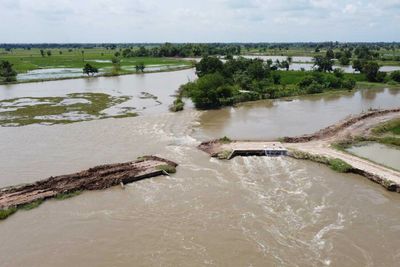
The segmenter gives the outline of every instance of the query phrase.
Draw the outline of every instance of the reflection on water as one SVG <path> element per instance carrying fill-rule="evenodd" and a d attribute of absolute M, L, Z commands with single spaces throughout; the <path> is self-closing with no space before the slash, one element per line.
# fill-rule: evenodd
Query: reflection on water
<path fill-rule="evenodd" d="M 376 143 L 369 143 L 362 145 L 354 146 L 348 149 L 348 151 L 358 156 L 366 158 L 373 161 L 395 169 L 400 170 L 400 150 L 393 147 L 382 144 Z"/>
<path fill-rule="evenodd" d="M 200 139 L 204 140 L 217 137 L 226 136 L 238 139 L 271 139 L 286 136 L 292 136 L 307 133 L 311 133 L 336 122 L 351 114 L 357 114 L 372 108 L 391 108 L 398 107 L 400 102 L 400 90 L 388 89 L 379 89 L 375 90 L 369 89 L 337 94 L 317 95 L 300 97 L 296 98 L 292 101 L 280 100 L 265 100 L 261 101 L 244 103 L 235 108 L 231 107 L 218 110 L 206 111 L 201 117 L 201 126 L 197 130 L 197 135 Z"/>

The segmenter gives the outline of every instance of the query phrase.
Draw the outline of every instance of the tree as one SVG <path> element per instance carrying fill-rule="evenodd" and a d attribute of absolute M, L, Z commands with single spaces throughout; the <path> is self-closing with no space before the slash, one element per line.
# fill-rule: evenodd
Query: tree
<path fill-rule="evenodd" d="M 317 70 L 320 71 L 324 72 L 328 71 L 329 72 L 333 70 L 333 62 L 330 58 L 321 56 L 315 56 L 314 59 L 314 66 L 317 66 Z"/>
<path fill-rule="evenodd" d="M 209 57 L 207 56 L 203 58 L 202 59 L 199 63 L 196 64 L 196 75 L 197 73 L 198 77 L 201 77 L 207 74 L 218 72 L 222 71 L 223 67 L 223 65 L 222 61 L 215 57 Z"/>
<path fill-rule="evenodd" d="M 40 49 L 41 56 L 44 57 L 45 55 L 45 53 L 43 49 Z"/>
<path fill-rule="evenodd" d="M 49 56 L 53 55 L 52 54 L 52 53 L 49 49 L 47 52 L 48 57 Z"/>
<path fill-rule="evenodd" d="M 0 61 L 0 78 L 5 82 L 11 82 L 16 80 L 16 78 L 17 72 L 13 69 L 13 65 L 8 61 L 2 61 L 4 60 Z"/>
<path fill-rule="evenodd" d="M 120 59 L 116 57 L 114 57 L 111 59 L 113 66 L 113 71 L 112 69 L 113 74 L 117 74 L 120 70 L 121 69 L 120 64 Z"/>
<path fill-rule="evenodd" d="M 374 62 L 368 62 L 364 63 L 362 68 L 362 72 L 365 73 L 367 80 L 371 82 L 374 82 L 378 80 L 377 77 L 379 70 L 380 67 L 378 63 Z"/>
<path fill-rule="evenodd" d="M 353 63 L 352 66 L 355 71 L 357 71 L 362 72 L 363 68 L 363 61 L 359 60 L 360 59 L 355 59 L 354 61 L 353 59 Z"/>
<path fill-rule="evenodd" d="M 87 74 L 89 76 L 94 76 L 95 73 L 98 73 L 98 69 L 97 68 L 93 66 L 88 63 L 86 64 L 85 65 L 83 69 L 83 73 Z"/>
<path fill-rule="evenodd" d="M 224 80 L 223 76 L 219 73 L 214 73 L 212 74 L 207 74 L 199 78 L 192 87 L 189 93 L 196 107 L 201 109 L 216 108 L 220 107 L 222 105 L 221 101 L 224 100 L 227 105 L 226 100 L 233 96 L 233 89 L 231 86 L 224 84 Z"/>
<path fill-rule="evenodd" d="M 339 63 L 344 66 L 345 66 L 349 65 L 350 61 L 350 59 L 344 55 L 342 55 L 339 59 Z"/>
<path fill-rule="evenodd" d="M 285 60 L 280 63 L 280 67 L 286 69 L 286 71 L 288 71 L 290 66 L 290 63 L 286 60 Z"/>
<path fill-rule="evenodd" d="M 138 63 L 135 67 L 136 71 L 139 72 L 139 71 L 144 72 L 145 66 L 143 62 Z"/>
<path fill-rule="evenodd" d="M 326 53 L 326 58 L 331 59 L 333 59 L 335 55 L 334 54 L 333 50 L 332 49 L 328 49 Z"/>
<path fill-rule="evenodd" d="M 398 82 L 400 82 L 400 71 L 394 71 L 390 74 L 390 78 L 395 81 Z"/>

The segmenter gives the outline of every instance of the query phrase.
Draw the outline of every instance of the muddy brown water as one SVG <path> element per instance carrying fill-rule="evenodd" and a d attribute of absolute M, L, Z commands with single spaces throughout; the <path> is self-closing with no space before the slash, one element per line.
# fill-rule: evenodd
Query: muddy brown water
<path fill-rule="evenodd" d="M 6 220 L 0 222 L 0 257 L 2 266 L 267 266 L 397 266 L 400 259 L 400 195 L 386 191 L 381 187 L 357 175 L 339 174 L 321 165 L 287 158 L 239 157 L 231 161 L 218 161 L 195 149 L 200 141 L 211 136 L 217 137 L 233 128 L 236 136 L 245 139 L 260 137 L 255 124 L 269 137 L 310 132 L 349 114 L 369 107 L 369 102 L 387 108 L 399 103 L 399 94 L 393 91 L 381 90 L 338 96 L 333 99 L 301 99 L 291 102 L 274 102 L 260 107 L 260 103 L 247 104 L 243 107 L 206 112 L 189 110 L 176 114 L 162 112 L 145 114 L 134 118 L 101 120 L 63 125 L 0 128 L 0 186 L 31 181 L 54 175 L 73 172 L 99 164 L 128 161 L 144 154 L 155 154 L 179 162 L 178 172 L 170 177 L 159 177 L 142 181 L 129 185 L 123 190 L 119 187 L 97 192 L 86 192 L 76 197 L 62 201 L 51 200 L 30 211 L 20 211 Z M 120 83 L 108 81 L 105 85 L 99 83 L 99 88 L 120 88 Z M 173 86 L 160 82 L 163 86 L 152 90 L 162 90 Z M 297 122 L 288 127 L 288 121 Z M 132 90 L 139 90 L 132 84 Z M 158 93 L 167 95 L 171 92 Z"/>
<path fill-rule="evenodd" d="M 368 143 L 366 144 L 354 146 L 346 150 L 360 157 L 366 158 L 372 161 L 382 164 L 386 166 L 400 171 L 400 150 L 394 147 L 387 145 L 376 143 Z"/>

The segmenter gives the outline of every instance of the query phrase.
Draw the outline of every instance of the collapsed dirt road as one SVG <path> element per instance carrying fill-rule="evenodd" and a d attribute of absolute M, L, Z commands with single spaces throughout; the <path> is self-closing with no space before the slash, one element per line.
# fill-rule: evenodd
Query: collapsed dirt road
<path fill-rule="evenodd" d="M 331 145 L 336 142 L 346 140 L 350 140 L 357 136 L 368 136 L 373 128 L 378 124 L 394 119 L 400 118 L 400 108 L 396 109 L 376 110 L 349 117 L 342 121 L 321 130 L 315 133 L 296 137 L 284 137 L 281 145 L 289 151 L 289 155 L 294 156 L 295 153 L 290 153 L 290 151 L 299 151 L 306 155 L 313 155 L 320 158 L 339 159 L 352 166 L 351 171 L 364 176 L 382 185 L 390 191 L 400 192 L 400 172 L 372 162 L 335 149 Z M 214 156 L 218 156 L 222 154 L 228 154 L 229 150 L 233 150 L 238 146 L 248 147 L 248 144 L 261 150 L 268 145 L 268 142 L 233 141 L 228 143 L 216 140 L 202 143 L 198 148 Z M 301 157 L 301 153 L 297 153 L 296 158 L 310 159 L 311 157 L 307 156 Z"/>
<path fill-rule="evenodd" d="M 146 156 L 138 160 L 130 162 L 97 166 L 77 173 L 52 177 L 32 183 L 8 187 L 0 189 L 0 210 L 12 207 L 14 208 L 37 201 L 55 197 L 61 194 L 66 194 L 78 191 L 89 190 L 101 190 L 116 185 L 129 183 L 146 178 L 152 177 L 165 174 L 169 171 L 174 170 L 177 164 L 168 160 L 154 156 Z"/>

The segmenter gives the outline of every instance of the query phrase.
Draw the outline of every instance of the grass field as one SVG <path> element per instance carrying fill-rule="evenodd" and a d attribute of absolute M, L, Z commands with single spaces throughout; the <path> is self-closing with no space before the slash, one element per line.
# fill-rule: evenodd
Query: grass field
<path fill-rule="evenodd" d="M 102 48 L 97 48 L 95 49 L 48 49 L 44 50 L 45 57 L 41 55 L 40 49 L 33 49 L 29 50 L 23 49 L 14 49 L 10 51 L 5 51 L 4 49 L 0 49 L 0 60 L 5 60 L 9 61 L 14 65 L 14 69 L 19 73 L 23 73 L 31 70 L 47 68 L 82 68 L 87 62 L 98 68 L 111 68 L 113 65 L 111 60 L 116 52 L 120 51 Z M 134 66 L 139 63 L 143 63 L 146 65 L 169 65 L 174 66 L 181 65 L 192 65 L 189 61 L 180 59 L 170 58 L 140 57 L 133 58 L 121 58 L 121 67 L 126 66 Z M 51 56 L 47 56 L 47 51 L 51 51 Z"/>

